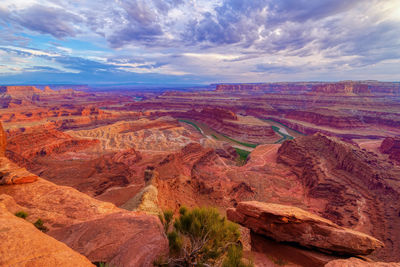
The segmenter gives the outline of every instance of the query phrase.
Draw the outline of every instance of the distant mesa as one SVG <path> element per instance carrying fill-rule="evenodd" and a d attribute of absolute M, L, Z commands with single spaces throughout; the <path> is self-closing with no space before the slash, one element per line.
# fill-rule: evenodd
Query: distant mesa
<path fill-rule="evenodd" d="M 220 84 L 216 85 L 216 92 L 234 92 L 232 93 L 250 92 L 287 93 L 296 94 L 310 92 L 310 93 L 331 94 L 379 94 L 400 95 L 400 83 L 372 81 L 342 81 L 340 82 L 285 82 L 271 83 L 227 84 Z"/>
<path fill-rule="evenodd" d="M 278 83 L 263 83 L 255 84 L 251 83 L 247 84 L 219 84 L 215 87 L 217 92 L 233 92 L 237 93 L 244 92 L 262 92 L 279 93 L 283 92 L 300 93 L 310 91 L 314 82 L 280 82 Z"/>
<path fill-rule="evenodd" d="M 398 83 L 385 82 L 369 81 L 342 81 L 344 82 L 331 83 L 319 84 L 312 87 L 312 93 L 335 94 L 354 94 L 358 95 L 367 94 L 385 94 L 400 95 L 400 84 Z"/>
<path fill-rule="evenodd" d="M 19 106 L 32 103 L 37 101 L 46 100 L 68 96 L 87 96 L 88 93 L 83 92 L 72 89 L 68 89 L 52 90 L 49 86 L 45 86 L 43 90 L 40 89 L 35 86 L 0 86 L 0 108 L 6 108 L 15 106 Z"/>

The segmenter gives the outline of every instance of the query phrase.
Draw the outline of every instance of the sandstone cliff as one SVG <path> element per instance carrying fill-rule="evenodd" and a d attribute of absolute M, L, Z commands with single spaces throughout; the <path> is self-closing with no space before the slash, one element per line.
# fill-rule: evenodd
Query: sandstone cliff
<path fill-rule="evenodd" d="M 400 94 L 400 85 L 397 83 L 384 82 L 370 81 L 345 81 L 341 82 L 333 83 L 317 84 L 312 86 L 312 93 L 337 94 L 387 94 L 396 95 Z"/>
<path fill-rule="evenodd" d="M 384 139 L 380 147 L 380 151 L 385 154 L 389 154 L 389 158 L 398 163 L 399 165 L 400 163 L 400 137 L 393 138 L 389 137 Z"/>
<path fill-rule="evenodd" d="M 354 229 L 369 233 L 385 242 L 385 248 L 377 251 L 374 256 L 391 260 L 398 260 L 395 251 L 399 251 L 400 233 L 395 225 L 399 222 L 399 209 L 396 204 L 400 199 L 400 169 L 388 163 L 371 152 L 365 151 L 355 146 L 321 134 L 317 134 L 300 138 L 283 143 L 278 152 L 278 161 L 289 166 L 302 182 L 308 199 L 308 205 L 313 209 L 318 210 L 322 216 L 329 219 L 342 226 L 350 227 Z"/>

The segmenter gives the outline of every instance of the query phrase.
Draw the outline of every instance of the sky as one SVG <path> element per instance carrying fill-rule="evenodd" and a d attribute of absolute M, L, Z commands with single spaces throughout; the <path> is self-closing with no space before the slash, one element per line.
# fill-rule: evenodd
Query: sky
<path fill-rule="evenodd" d="M 195 84 L 252 82 L 366 80 L 400 81 L 400 0 L 183 0 L 0 0 L 0 84 L 39 84 L 52 83 L 105 84 Z"/>

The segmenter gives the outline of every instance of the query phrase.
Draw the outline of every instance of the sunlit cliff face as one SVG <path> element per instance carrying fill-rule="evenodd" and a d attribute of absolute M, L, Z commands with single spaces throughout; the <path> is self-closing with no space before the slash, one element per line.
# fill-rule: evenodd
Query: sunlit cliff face
<path fill-rule="evenodd" d="M 269 0 L 247 1 L 222 0 L 216 1 L 151 0 L 111 1 L 91 1 L 3 0 L 0 4 L 0 75 L 5 83 L 25 82 L 70 81 L 94 83 L 111 82 L 179 83 L 250 82 L 278 80 L 324 80 L 365 79 L 396 80 L 400 73 L 400 2 L 396 0 L 314 1 L 285 1 Z"/>

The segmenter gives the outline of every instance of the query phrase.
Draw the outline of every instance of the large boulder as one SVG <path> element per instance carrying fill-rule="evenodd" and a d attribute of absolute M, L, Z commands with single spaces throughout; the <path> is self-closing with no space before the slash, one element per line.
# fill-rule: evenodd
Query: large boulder
<path fill-rule="evenodd" d="M 45 266 L 68 266 L 72 267 L 77 266 L 93 266 L 89 260 L 73 250 L 66 245 L 43 233 L 34 227 L 33 224 L 15 216 L 7 210 L 4 204 L 0 203 L 0 238 L 1 242 L 0 249 L 0 266 L 30 266 L 34 267 Z"/>
<path fill-rule="evenodd" d="M 367 255 L 371 253 L 376 249 L 384 246 L 382 242 L 370 236 L 363 233 L 341 227 L 326 219 L 296 207 L 269 203 L 265 203 L 253 201 L 247 202 L 240 202 L 235 209 L 227 209 L 227 215 L 229 219 L 251 229 L 255 233 L 269 237 L 280 242 L 295 242 L 305 247 L 318 249 L 325 252 L 352 255 Z"/>

